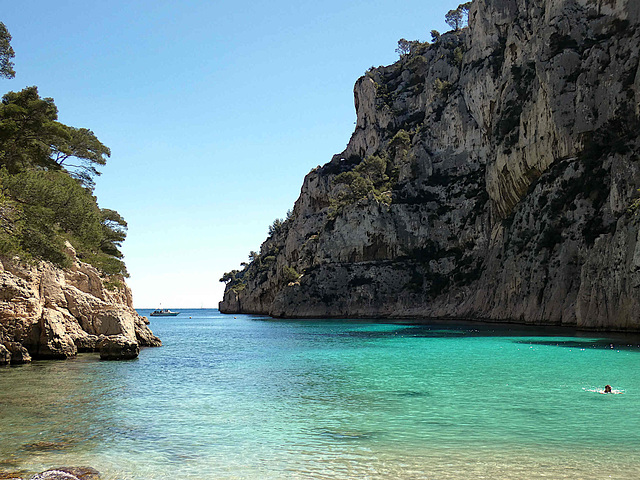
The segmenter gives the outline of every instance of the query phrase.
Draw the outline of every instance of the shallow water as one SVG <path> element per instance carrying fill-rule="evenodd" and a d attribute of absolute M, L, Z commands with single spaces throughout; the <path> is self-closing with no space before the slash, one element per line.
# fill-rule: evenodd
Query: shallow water
<path fill-rule="evenodd" d="M 30 365 L 0 369 L 0 472 L 32 472 L 63 465 L 89 465 L 101 471 L 105 480 L 206 479 L 344 479 L 597 478 L 640 479 L 640 340 L 630 337 L 570 336 L 565 330 L 551 334 L 542 330 L 481 325 L 401 325 L 348 321 L 280 321 L 251 316 L 224 316 L 213 310 L 184 310 L 180 317 L 152 319 L 152 330 L 165 342 L 162 348 L 144 349 L 136 361 L 103 363 L 96 355 L 86 354 L 65 362 L 35 362 Z M 607 383 L 624 394 L 603 395 L 596 392 Z"/>

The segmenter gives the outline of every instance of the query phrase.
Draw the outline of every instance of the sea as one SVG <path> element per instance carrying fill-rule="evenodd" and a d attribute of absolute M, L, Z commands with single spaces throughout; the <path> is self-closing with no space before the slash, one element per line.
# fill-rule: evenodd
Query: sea
<path fill-rule="evenodd" d="M 397 323 L 378 320 L 279 320 L 251 315 L 224 315 L 213 309 L 193 309 L 172 318 L 151 317 L 151 329 L 163 340 L 163 347 L 143 349 L 136 360 L 117 362 L 100 361 L 98 354 L 82 354 L 68 361 L 35 361 L 28 365 L 0 368 L 0 476 L 14 471 L 26 475 L 59 466 L 90 466 L 100 471 L 102 480 L 239 479 L 640 479 L 640 339 L 636 336 L 577 332 L 569 330 L 471 323 Z M 617 393 L 600 394 L 606 383 Z"/>

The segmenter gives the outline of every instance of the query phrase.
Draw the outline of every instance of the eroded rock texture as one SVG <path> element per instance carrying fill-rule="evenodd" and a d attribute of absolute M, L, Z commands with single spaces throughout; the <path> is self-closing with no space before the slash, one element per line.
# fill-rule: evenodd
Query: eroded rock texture
<path fill-rule="evenodd" d="M 162 344 L 133 308 L 131 292 L 124 283 L 108 287 L 105 281 L 94 267 L 76 260 L 70 269 L 64 270 L 45 262 L 34 265 L 27 265 L 15 259 L 0 258 L 0 364 L 29 362 L 31 358 L 46 359 L 65 359 L 84 351 L 98 351 L 100 341 L 113 336 L 139 346 L 158 346 Z M 131 348 L 127 346 L 127 357 L 131 357 Z"/>
<path fill-rule="evenodd" d="M 230 278 L 220 309 L 225 312 L 249 312 L 291 317 L 339 316 L 442 317 L 562 325 L 611 330 L 640 330 L 640 220 L 633 206 L 640 183 L 640 29 L 640 3 L 634 0 L 474 0 L 467 29 L 442 35 L 434 45 L 419 45 L 393 65 L 370 70 L 354 85 L 357 126 L 345 151 L 306 176 L 292 215 L 266 240 L 250 265 Z M 344 172 L 361 172 L 374 156 L 384 159 L 387 183 L 374 179 L 345 201 Z"/>

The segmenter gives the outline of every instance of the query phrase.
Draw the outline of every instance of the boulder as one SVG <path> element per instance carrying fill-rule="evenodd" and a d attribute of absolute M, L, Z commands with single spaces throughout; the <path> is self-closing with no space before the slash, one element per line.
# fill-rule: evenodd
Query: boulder
<path fill-rule="evenodd" d="M 74 342 L 77 348 L 78 352 L 93 352 L 97 350 L 97 344 L 100 337 L 94 335 L 86 334 L 81 335 L 74 338 Z"/>
<path fill-rule="evenodd" d="M 96 470 L 90 467 L 59 467 L 61 468 L 50 469 L 40 473 L 30 476 L 28 480 L 100 480 L 100 473 Z M 24 477 L 22 473 L 4 473 L 0 472 L 0 480 L 23 480 Z"/>
<path fill-rule="evenodd" d="M 116 335 L 114 336 L 107 336 L 98 341 L 97 346 L 100 352 L 100 358 L 104 360 L 128 360 L 136 358 L 139 354 L 139 347 L 137 343 L 122 335 Z"/>

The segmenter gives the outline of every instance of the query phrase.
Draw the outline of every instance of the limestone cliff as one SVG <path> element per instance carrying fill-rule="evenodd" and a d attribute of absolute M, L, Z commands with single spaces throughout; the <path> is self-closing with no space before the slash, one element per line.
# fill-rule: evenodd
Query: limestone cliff
<path fill-rule="evenodd" d="M 77 260 L 71 246 L 67 245 L 74 260 L 70 269 L 60 269 L 47 262 L 40 262 L 34 265 L 25 264 L 16 259 L 0 258 L 0 364 L 13 363 L 24 363 L 32 358 L 47 359 L 63 359 L 73 356 L 78 352 L 99 350 L 102 344 L 113 352 L 113 344 L 120 345 L 128 358 L 136 356 L 139 346 L 160 346 L 160 340 L 152 334 L 144 317 L 139 316 L 133 308 L 131 292 L 122 281 L 108 286 L 105 280 L 94 267 Z"/>
<path fill-rule="evenodd" d="M 220 309 L 224 312 L 248 312 L 290 317 L 443 317 L 560 325 L 612 330 L 640 330 L 640 222 L 635 203 L 640 185 L 640 3 L 635 0 L 473 0 L 467 28 L 442 35 L 435 43 L 417 45 L 393 65 L 372 69 L 355 83 L 357 126 L 345 151 L 307 175 L 291 215 L 282 223 L 273 224 L 272 233 L 247 267 L 226 277 L 228 283 Z"/>

